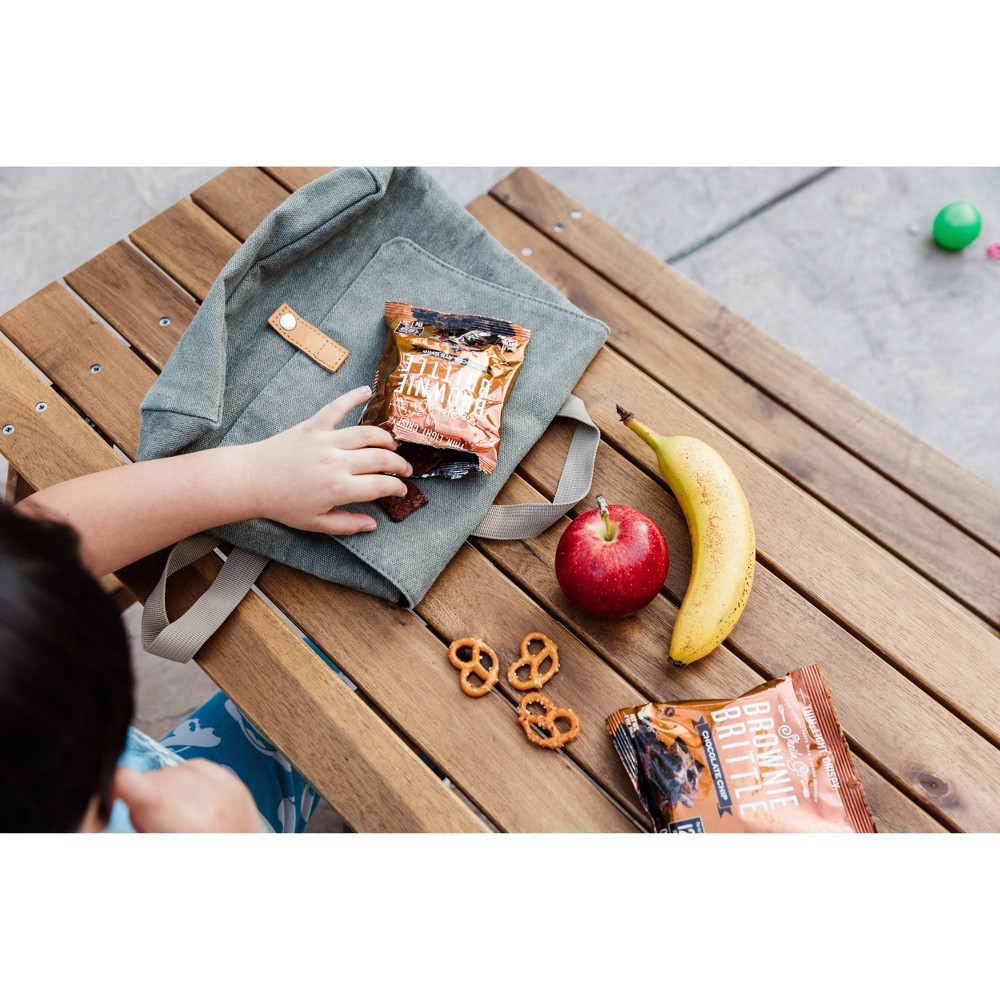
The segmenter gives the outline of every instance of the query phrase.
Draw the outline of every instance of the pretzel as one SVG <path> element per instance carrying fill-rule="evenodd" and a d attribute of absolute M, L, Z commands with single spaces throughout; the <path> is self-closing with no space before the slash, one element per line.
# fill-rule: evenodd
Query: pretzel
<path fill-rule="evenodd" d="M 510 665 L 507 672 L 508 681 L 516 690 L 525 691 L 539 689 L 552 678 L 559 669 L 558 644 L 540 632 L 531 632 L 523 638 L 520 645 L 521 658 Z M 531 641 L 539 641 L 543 644 L 541 650 L 536 654 L 530 654 L 530 645 Z M 517 677 L 517 671 L 524 666 L 529 666 L 529 675 L 525 680 Z M 547 659 L 552 663 L 545 673 L 539 675 L 539 667 Z"/>
<path fill-rule="evenodd" d="M 462 691 L 470 697 L 479 697 L 486 694 L 498 681 L 499 673 L 499 663 L 496 653 L 479 638 L 465 637 L 454 640 L 449 647 L 449 659 L 453 666 L 461 671 L 460 684 Z M 472 687 L 469 683 L 469 675 L 474 672 L 483 682 L 479 687 Z M 471 649 L 470 660 L 459 659 L 458 651 L 466 647 Z M 482 656 L 485 652 L 491 663 L 489 670 L 484 666 Z"/>
<path fill-rule="evenodd" d="M 535 690 L 525 694 L 521 699 L 518 710 L 518 719 L 529 739 L 537 745 L 548 748 L 561 748 L 579 736 L 580 728 L 579 720 L 575 713 L 568 709 L 555 707 L 549 697 Z M 555 723 L 560 718 L 566 718 L 570 723 L 570 729 L 560 732 Z M 544 714 L 528 712 L 528 706 L 532 704 L 541 704 L 545 710 Z M 548 737 L 542 737 L 533 731 L 532 726 L 536 726 L 551 733 Z"/>

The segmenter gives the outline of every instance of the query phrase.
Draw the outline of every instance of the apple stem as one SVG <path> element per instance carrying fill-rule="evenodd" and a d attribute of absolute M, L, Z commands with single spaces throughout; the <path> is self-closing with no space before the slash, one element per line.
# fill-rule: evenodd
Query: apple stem
<path fill-rule="evenodd" d="M 605 525 L 605 540 L 610 541 L 614 539 L 616 535 L 616 528 L 611 525 L 609 509 L 604 497 L 599 494 L 596 499 L 600 513 Z"/>

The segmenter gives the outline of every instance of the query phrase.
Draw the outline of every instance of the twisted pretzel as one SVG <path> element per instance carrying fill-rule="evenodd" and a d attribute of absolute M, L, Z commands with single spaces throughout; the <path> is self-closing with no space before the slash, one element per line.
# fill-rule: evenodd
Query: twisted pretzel
<path fill-rule="evenodd" d="M 552 678 L 559 669 L 558 644 L 540 632 L 531 632 L 523 638 L 520 645 L 521 658 L 517 660 L 508 667 L 507 675 L 510 685 L 520 691 L 539 689 Z M 530 645 L 531 641 L 539 641 L 543 644 L 541 650 L 536 654 L 530 654 Z M 517 671 L 524 666 L 529 666 L 529 675 L 525 680 L 517 677 Z M 539 667 L 547 658 L 550 662 L 550 667 L 543 674 L 539 675 Z"/>
<path fill-rule="evenodd" d="M 463 692 L 470 697 L 479 697 L 486 694 L 498 681 L 499 673 L 499 663 L 496 653 L 479 638 L 465 637 L 454 640 L 449 647 L 449 660 L 460 672 L 460 685 Z M 458 650 L 467 647 L 471 649 L 470 659 L 466 661 L 458 657 Z M 477 687 L 472 687 L 469 683 L 469 677 L 474 672 L 483 683 Z M 484 664 L 482 656 L 484 652 L 492 663 L 488 670 Z"/>
<path fill-rule="evenodd" d="M 535 690 L 525 694 L 521 699 L 518 710 L 518 719 L 530 741 L 540 746 L 548 748 L 559 748 L 576 739 L 580 731 L 580 723 L 575 713 L 568 709 L 554 706 L 549 697 Z M 555 724 L 559 718 L 566 718 L 570 723 L 570 729 L 561 732 Z M 532 704 L 540 704 L 545 710 L 544 714 L 528 712 L 528 706 Z M 550 733 L 549 737 L 542 737 L 533 731 L 532 726 L 536 726 Z"/>

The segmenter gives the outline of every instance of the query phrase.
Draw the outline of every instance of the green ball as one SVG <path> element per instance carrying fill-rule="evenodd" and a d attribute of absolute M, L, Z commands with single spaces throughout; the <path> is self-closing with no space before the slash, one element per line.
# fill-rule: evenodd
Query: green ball
<path fill-rule="evenodd" d="M 944 206 L 935 217 L 932 232 L 934 241 L 942 248 L 955 251 L 960 250 L 969 245 L 979 236 L 982 225 L 982 217 L 978 208 L 969 201 L 955 201 Z"/>

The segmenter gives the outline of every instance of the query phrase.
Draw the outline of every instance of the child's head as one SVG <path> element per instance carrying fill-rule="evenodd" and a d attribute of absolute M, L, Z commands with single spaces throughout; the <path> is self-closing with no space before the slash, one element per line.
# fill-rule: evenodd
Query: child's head
<path fill-rule="evenodd" d="M 0 831 L 72 832 L 78 829 L 95 797 L 104 820 L 112 802 L 111 783 L 133 713 L 133 680 L 127 636 L 114 603 L 79 561 L 76 535 L 66 525 L 33 520 L 0 503 Z"/>

